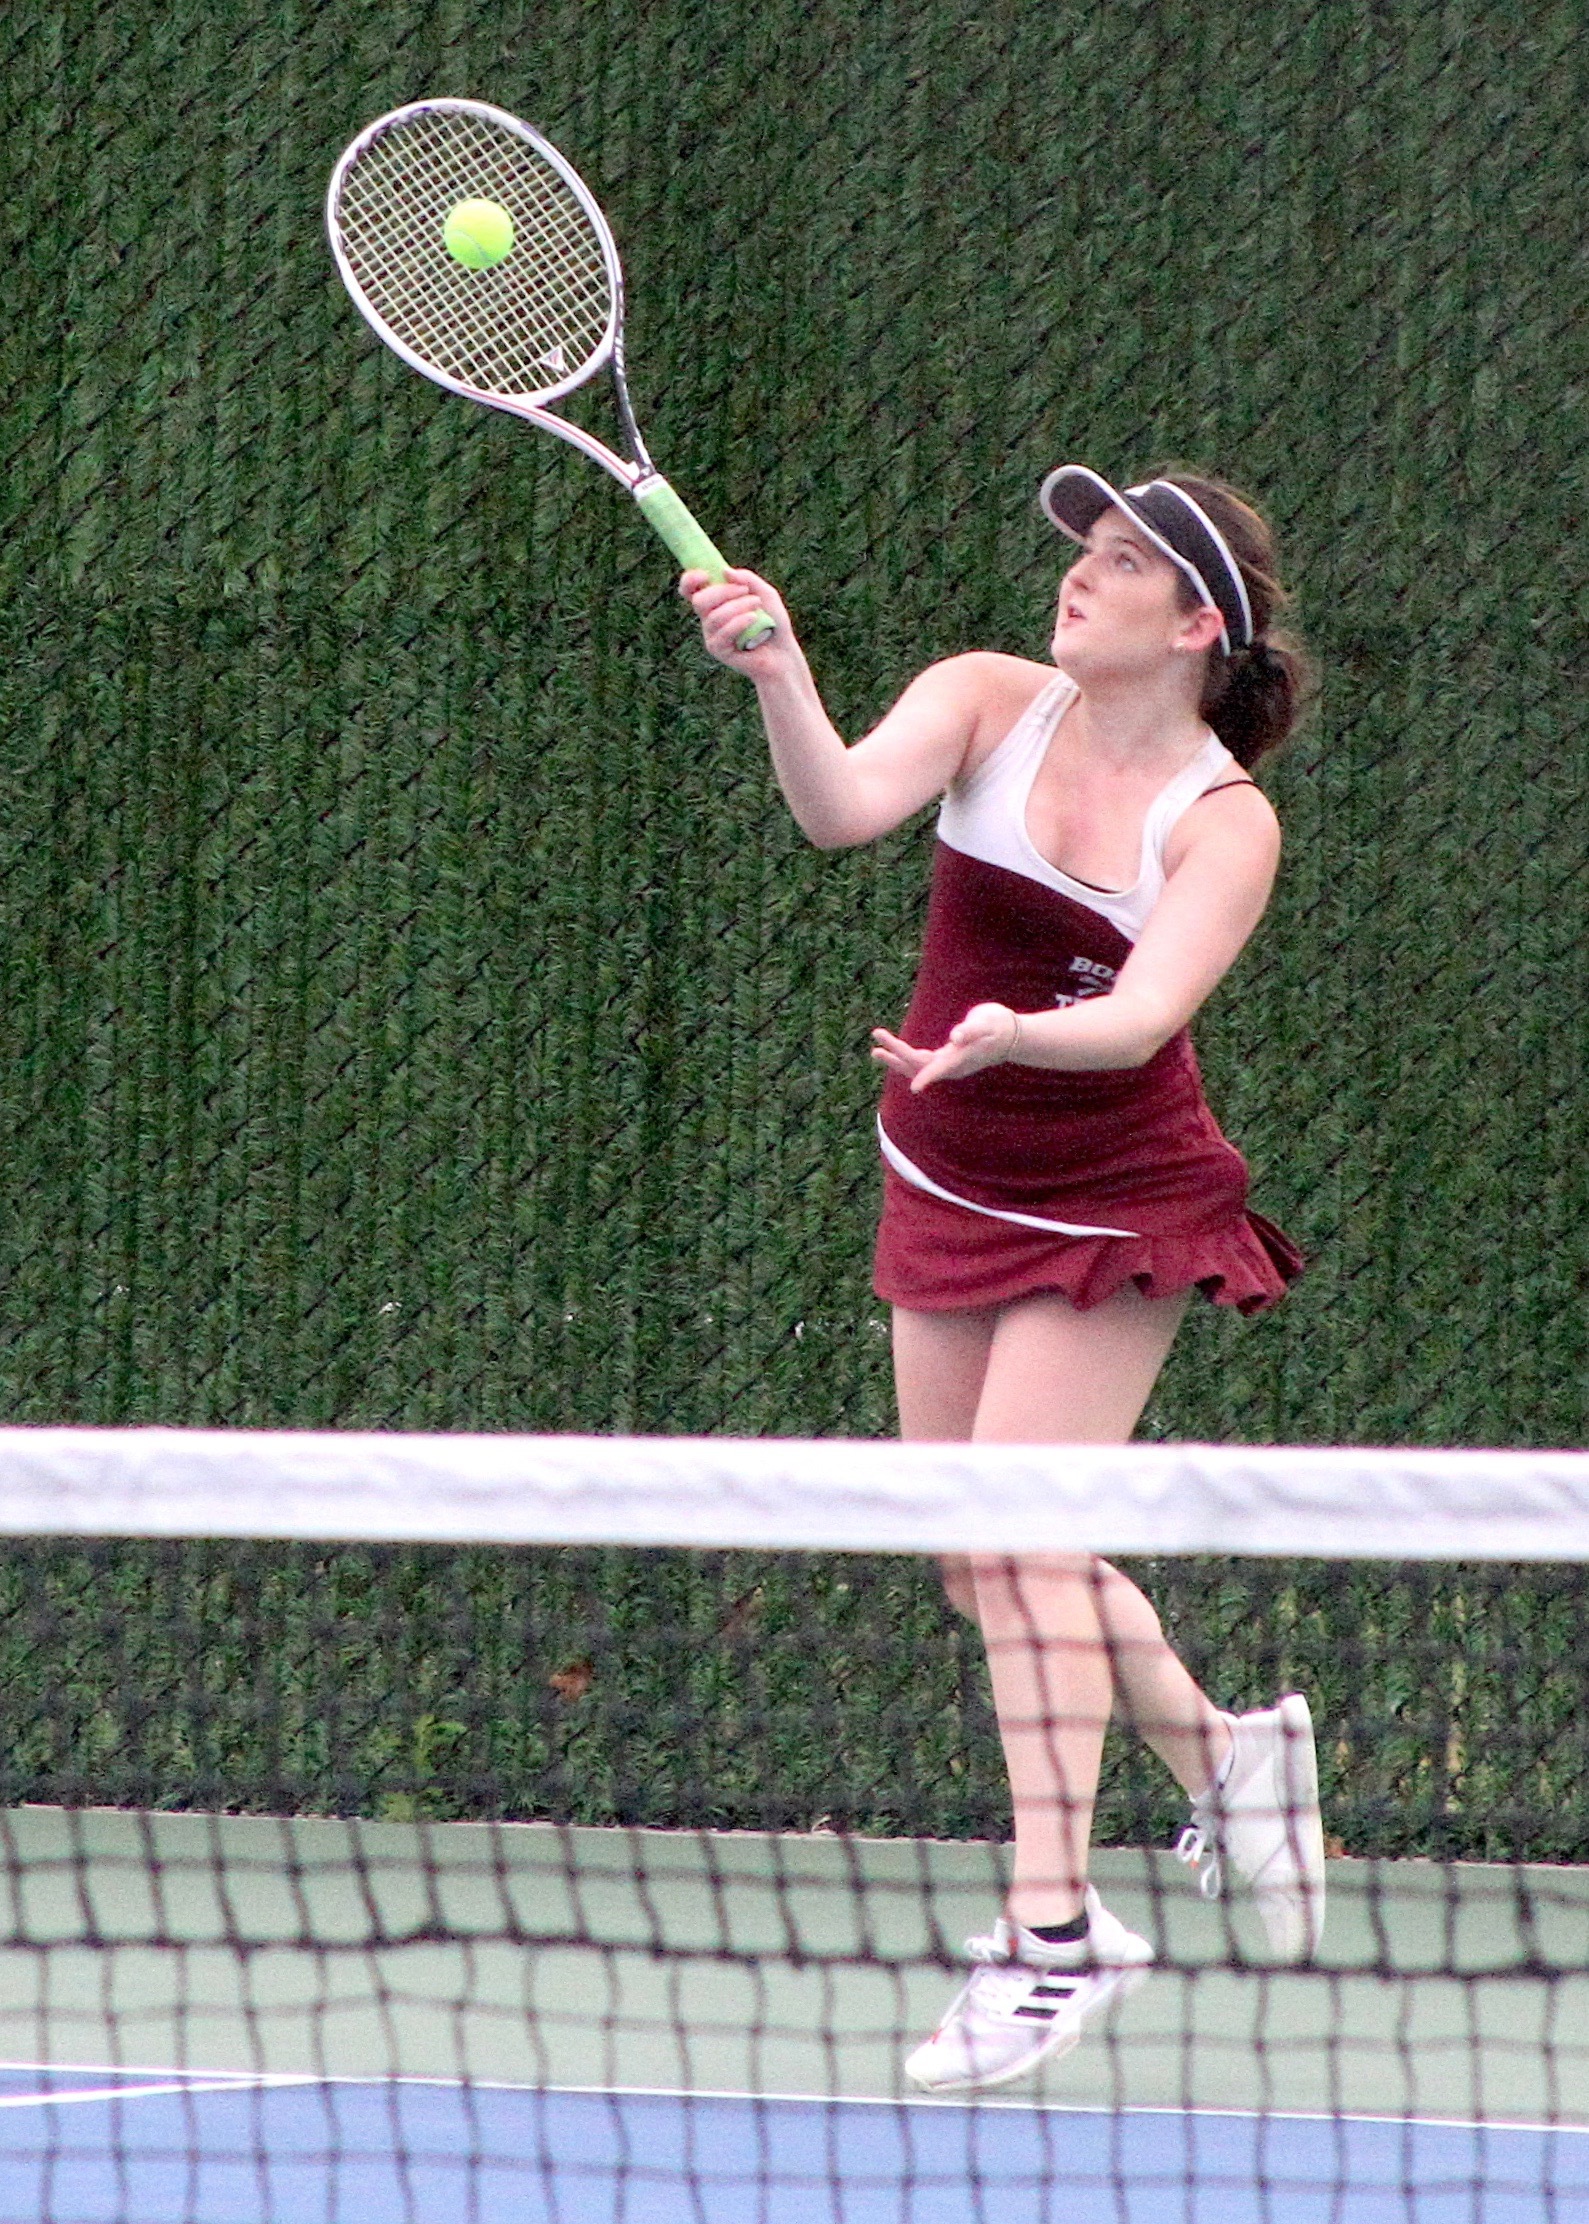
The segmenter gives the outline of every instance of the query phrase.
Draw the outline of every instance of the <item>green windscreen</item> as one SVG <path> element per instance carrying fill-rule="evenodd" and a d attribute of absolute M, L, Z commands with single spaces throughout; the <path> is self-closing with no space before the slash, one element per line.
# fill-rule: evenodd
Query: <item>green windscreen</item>
<path fill-rule="evenodd" d="M 1198 1030 L 1212 1102 L 1254 1166 L 1254 1200 L 1309 1251 L 1311 1273 L 1273 1319 L 1193 1315 L 1147 1423 L 1152 1433 L 1260 1440 L 1572 1445 L 1585 1438 L 1586 1366 L 1584 548 L 1588 301 L 1581 195 L 1589 66 L 1576 7 L 1301 0 L 916 7 L 416 0 L 26 4 L 0 24 L 0 159 L 12 249 L 0 264 L 0 1120 L 0 1403 L 7 1421 L 880 1435 L 891 1427 L 886 1326 L 867 1277 L 877 1187 L 866 1032 L 907 1000 L 931 844 L 926 818 L 861 855 L 809 851 L 776 798 L 749 688 L 703 660 L 655 539 L 616 487 L 553 441 L 440 394 L 378 347 L 347 303 L 322 240 L 320 204 L 334 156 L 379 111 L 429 91 L 470 91 L 534 120 L 592 182 L 612 215 L 629 277 L 631 384 L 654 456 L 721 547 L 786 593 L 837 721 L 858 734 L 928 660 L 977 645 L 1041 657 L 1061 550 L 1034 506 L 1038 479 L 1068 458 L 1117 476 L 1191 460 L 1252 489 L 1273 517 L 1324 687 L 1314 721 L 1267 777 L 1289 845 L 1273 914 Z M 901 1660 L 952 1641 L 926 1592 L 894 1615 Z M 58 1665 L 26 1646 L 6 1703 L 48 1710 Z M 162 1587 L 133 1553 L 118 1581 L 158 1624 Z M 1243 1634 L 1214 1570 L 1191 1618 Z M 66 1601 L 115 1589 L 46 1551 Z M 18 1796 L 56 1797 L 67 1763 L 39 1763 Z M 505 1804 L 548 1804 L 528 1767 Z"/>

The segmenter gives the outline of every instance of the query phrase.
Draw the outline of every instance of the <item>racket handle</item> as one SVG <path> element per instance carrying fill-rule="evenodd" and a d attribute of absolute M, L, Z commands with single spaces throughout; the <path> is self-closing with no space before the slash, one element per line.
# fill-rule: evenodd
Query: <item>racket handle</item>
<path fill-rule="evenodd" d="M 634 490 L 638 507 L 684 569 L 703 570 L 714 583 L 721 583 L 726 576 L 726 560 L 670 484 L 654 473 L 638 481 Z M 742 651 L 756 647 L 774 632 L 774 622 L 765 612 L 757 610 L 734 644 Z"/>

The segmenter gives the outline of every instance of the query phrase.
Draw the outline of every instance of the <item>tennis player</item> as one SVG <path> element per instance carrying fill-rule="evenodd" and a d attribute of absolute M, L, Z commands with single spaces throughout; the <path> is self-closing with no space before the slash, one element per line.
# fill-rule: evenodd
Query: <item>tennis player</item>
<path fill-rule="evenodd" d="M 931 899 L 915 996 L 900 1031 L 874 1030 L 874 1056 L 887 1070 L 879 1127 L 885 1189 L 875 1288 L 889 1304 L 902 1435 L 928 1441 L 1110 1443 L 1130 1437 L 1194 1292 L 1247 1313 L 1272 1305 L 1302 1266 L 1293 1244 L 1247 1205 L 1248 1171 L 1209 1113 L 1186 1027 L 1259 924 L 1279 862 L 1278 822 L 1248 769 L 1285 738 L 1299 710 L 1301 654 L 1270 626 L 1282 597 L 1268 525 L 1221 482 L 1176 471 L 1120 492 L 1088 467 L 1065 465 L 1042 484 L 1042 509 L 1080 549 L 1062 578 L 1048 663 L 975 652 L 929 666 L 867 737 L 848 749 L 827 716 L 783 604 L 767 581 L 739 569 L 717 586 L 683 575 L 710 654 L 755 681 L 777 776 L 795 819 L 822 849 L 874 841 L 941 795 Z M 1015 1845 L 1009 1901 L 988 1938 L 969 1941 L 972 1977 L 906 2067 L 917 2084 L 938 2092 L 1001 2085 L 1075 2044 L 1085 2023 L 1145 1975 L 1152 1950 L 1105 1909 L 1086 1877 L 1104 1727 L 1114 1708 L 1142 1734 L 1192 1798 L 1192 1819 L 1178 1849 L 1214 1894 L 1228 1869 L 1252 1889 L 1275 1951 L 1293 1960 L 1317 1950 L 1325 1882 L 1311 1721 L 1300 1694 L 1241 1717 L 1218 1711 L 1178 1660 L 1141 1590 L 1101 1559 L 1080 1555 L 973 1556 L 945 1564 L 948 1595 L 983 1631 L 1013 1798 Z M 777 621 L 770 640 L 746 653 L 733 645 L 758 603 Z"/>

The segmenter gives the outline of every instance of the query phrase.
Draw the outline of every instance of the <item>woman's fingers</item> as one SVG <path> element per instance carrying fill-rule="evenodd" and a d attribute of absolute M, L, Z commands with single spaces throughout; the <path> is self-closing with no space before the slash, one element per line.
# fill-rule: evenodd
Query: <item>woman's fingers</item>
<path fill-rule="evenodd" d="M 702 625 L 703 641 L 709 653 L 725 664 L 755 677 L 766 673 L 771 660 L 768 651 L 790 646 L 793 638 L 787 611 L 777 591 L 758 576 L 735 566 L 717 583 L 698 570 L 685 571 L 679 579 L 679 593 L 690 602 Z M 773 621 L 773 632 L 751 649 L 741 649 L 738 642 L 760 616 Z"/>
<path fill-rule="evenodd" d="M 759 575 L 740 567 L 729 567 L 723 580 L 714 582 L 700 569 L 688 570 L 681 574 L 678 584 L 678 592 L 700 611 L 711 607 L 713 598 L 720 599 L 732 593 L 749 593 L 766 607 L 769 615 L 785 619 L 787 615 L 777 590 Z"/>
<path fill-rule="evenodd" d="M 936 1051 L 918 1050 L 882 1027 L 872 1030 L 874 1059 L 910 1079 L 913 1094 L 942 1080 L 965 1077 L 1001 1062 L 1014 1041 L 1014 1016 L 1007 1007 L 988 1004 L 976 1006 L 951 1031 L 947 1042 Z"/>
<path fill-rule="evenodd" d="M 966 1071 L 965 1058 L 962 1050 L 951 1042 L 930 1056 L 914 1075 L 911 1084 L 912 1093 L 919 1093 L 939 1081 L 958 1077 Z"/>
<path fill-rule="evenodd" d="M 934 1052 L 912 1046 L 883 1028 L 873 1029 L 873 1059 L 910 1081 L 915 1092 L 937 1080 L 951 1077 L 965 1067 L 966 1051 L 952 1040 Z"/>
<path fill-rule="evenodd" d="M 871 1055 L 878 1062 L 908 1078 L 916 1074 L 932 1054 L 915 1048 L 885 1029 L 877 1028 L 872 1031 L 873 1049 Z"/>

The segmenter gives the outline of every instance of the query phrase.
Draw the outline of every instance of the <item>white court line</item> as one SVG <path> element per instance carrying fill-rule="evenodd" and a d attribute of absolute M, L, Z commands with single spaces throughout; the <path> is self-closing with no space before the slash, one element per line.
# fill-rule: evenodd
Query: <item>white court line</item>
<path fill-rule="evenodd" d="M 21 2060 L 0 2060 L 0 2075 L 19 2073 L 43 2075 L 177 2079 L 193 2077 L 209 2079 L 232 2079 L 247 2083 L 258 2082 L 261 2078 L 282 2077 L 296 2080 L 311 2073 L 267 2073 L 253 2070 L 237 2071 L 216 2067 L 186 2069 L 168 2065 L 136 2065 L 68 2062 L 41 2062 L 35 2059 Z"/>
<path fill-rule="evenodd" d="M 1178 2108 L 1161 2104 L 1126 2104 L 1116 2107 L 1001 2097 L 967 2100 L 921 2094 L 892 2096 L 791 2094 L 600 2086 L 486 2086 L 485 2081 L 474 2081 L 479 2088 L 554 2093 L 572 2096 L 720 2101 L 817 2107 L 848 2106 L 942 2110 L 954 2108 L 1084 2117 L 1153 2116 L 1185 2120 L 1210 2119 L 1267 2124 L 1303 2123 L 1384 2125 L 1389 2127 L 1520 2133 L 1559 2137 L 1589 2137 L 1589 2126 L 1515 2119 L 1482 2119 L 1384 2114 L 1349 2111 L 1266 2110 L 1204 2107 Z M 459 2083 L 453 2080 L 394 2079 L 390 2082 Z"/>
<path fill-rule="evenodd" d="M 139 2070 L 100 2065 L 46 2065 L 0 2062 L 0 2072 L 109 2075 L 165 2080 L 157 2084 L 77 2092 L 0 2097 L 0 2108 L 138 2096 L 149 2093 L 240 2091 L 258 2088 L 398 2086 L 592 2098 L 629 2098 L 813 2107 L 953 2109 L 1087 2117 L 1127 2116 L 1248 2122 L 1256 2124 L 1338 2123 L 1589 2138 L 1589 2125 L 1506 2118 L 1483 2119 L 1344 2111 L 1270 2110 L 1130 2104 L 1112 2108 L 1092 2104 L 1026 2100 L 1010 2097 L 959 2100 L 921 2095 L 875 2096 L 616 2086 L 522 2084 L 511 2080 L 341 2074 Z"/>
<path fill-rule="evenodd" d="M 325 2081 L 310 2074 L 134 2069 L 114 2065 L 42 2064 L 34 2062 L 0 2062 L 0 2075 L 112 2077 L 146 2081 L 106 2086 L 0 2096 L 0 2109 L 34 2108 L 149 2097 L 312 2085 Z"/>

